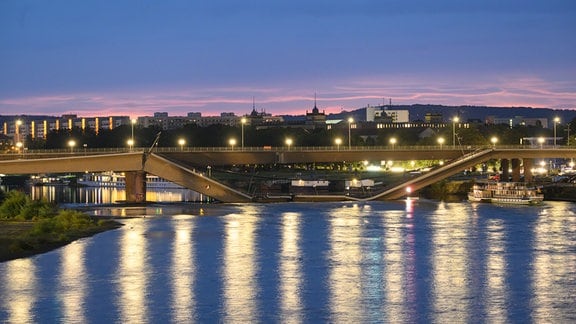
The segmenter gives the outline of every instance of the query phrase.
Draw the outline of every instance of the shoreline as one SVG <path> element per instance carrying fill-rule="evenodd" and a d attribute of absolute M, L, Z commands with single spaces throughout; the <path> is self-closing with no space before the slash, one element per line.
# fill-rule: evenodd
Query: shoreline
<path fill-rule="evenodd" d="M 27 235 L 34 225 L 34 222 L 28 222 L 4 221 L 0 222 L 0 263 L 22 258 L 26 258 L 45 253 L 59 248 L 69 244 L 79 239 L 92 236 L 103 232 L 120 228 L 124 224 L 111 220 L 106 220 L 101 222 L 95 223 L 91 226 L 81 230 L 76 230 L 65 233 L 65 237 L 32 237 Z"/>

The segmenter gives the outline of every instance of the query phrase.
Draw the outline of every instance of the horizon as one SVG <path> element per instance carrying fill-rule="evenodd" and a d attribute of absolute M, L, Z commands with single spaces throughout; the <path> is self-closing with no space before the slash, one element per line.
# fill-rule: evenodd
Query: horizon
<path fill-rule="evenodd" d="M 19 0 L 0 1 L 0 72 L 0 110 L 3 114 L 112 115 L 149 115 L 164 110 L 175 116 L 198 111 L 206 116 L 229 111 L 239 115 L 251 112 L 254 97 L 257 110 L 277 115 L 301 114 L 313 108 L 316 93 L 318 109 L 330 114 L 391 101 L 399 105 L 425 104 L 456 106 L 524 107 L 576 110 L 576 63 L 573 58 L 576 46 L 572 33 L 576 28 L 576 3 L 559 0 L 510 0 L 505 3 L 495 0 L 472 3 L 444 0 L 432 4 L 424 0 L 412 0 L 408 2 L 363 0 L 352 3 L 346 1 L 314 2 L 298 0 L 272 2 L 261 0 L 243 3 L 227 0 L 170 1 L 162 2 L 127 0 L 121 3 L 104 0 L 100 2 L 64 0 L 57 2 L 23 2 Z"/>

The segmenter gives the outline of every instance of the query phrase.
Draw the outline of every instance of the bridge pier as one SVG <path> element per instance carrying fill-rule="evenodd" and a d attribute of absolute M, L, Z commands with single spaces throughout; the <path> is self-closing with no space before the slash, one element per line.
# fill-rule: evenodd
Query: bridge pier
<path fill-rule="evenodd" d="M 511 159 L 512 175 L 512 181 L 515 182 L 519 182 L 520 180 L 521 175 L 520 168 L 521 166 L 520 159 L 514 158 L 515 159 Z"/>
<path fill-rule="evenodd" d="M 533 166 L 533 160 L 529 159 L 523 159 L 524 177 L 524 181 L 527 182 L 532 182 L 533 180 L 532 170 Z"/>
<path fill-rule="evenodd" d="M 510 161 L 507 159 L 501 159 L 501 164 L 502 174 L 501 181 L 508 182 L 509 180 L 509 171 Z"/>
<path fill-rule="evenodd" d="M 125 177 L 126 187 L 125 185 L 126 193 L 126 202 L 134 203 L 138 203 L 145 202 L 146 198 L 146 171 L 130 171 L 125 173 Z"/>

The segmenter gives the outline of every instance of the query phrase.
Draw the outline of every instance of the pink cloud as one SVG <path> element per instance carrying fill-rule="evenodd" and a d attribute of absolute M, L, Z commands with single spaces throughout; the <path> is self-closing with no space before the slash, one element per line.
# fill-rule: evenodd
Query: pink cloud
<path fill-rule="evenodd" d="M 314 93 L 317 92 L 317 107 L 328 112 L 350 111 L 368 105 L 386 104 L 391 97 L 393 104 L 426 104 L 545 107 L 554 108 L 576 108 L 576 87 L 573 82 L 552 82 L 532 76 L 515 76 L 476 80 L 465 78 L 458 80 L 445 80 L 431 77 L 398 76 L 394 77 L 371 77 L 341 81 L 334 85 L 330 84 L 311 89 L 305 86 L 295 87 L 240 87 L 204 88 L 189 90 L 155 90 L 102 93 L 73 93 L 44 96 L 0 99 L 0 104 L 3 114 L 58 114 L 73 113 L 82 116 L 126 115 L 131 117 L 150 115 L 159 111 L 165 111 L 173 115 L 184 115 L 188 112 L 201 112 L 205 115 L 216 115 L 222 112 L 234 112 L 240 115 L 248 113 L 252 110 L 252 98 L 255 98 L 256 108 L 275 114 L 301 114 L 313 108 Z"/>

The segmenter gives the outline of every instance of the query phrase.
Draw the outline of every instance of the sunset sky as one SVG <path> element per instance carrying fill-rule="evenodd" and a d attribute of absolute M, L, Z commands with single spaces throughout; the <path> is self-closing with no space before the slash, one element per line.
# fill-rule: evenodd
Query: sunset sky
<path fill-rule="evenodd" d="M 490 0 L 474 1 L 452 0 L 242 0 L 1 0 L 0 5 L 0 115 L 74 113 L 81 116 L 110 115 L 145 116 L 161 110 L 176 116 L 198 111 L 206 115 L 214 115 L 224 111 L 245 114 L 251 111 L 254 96 L 257 109 L 276 114 L 301 114 L 312 108 L 315 92 L 320 110 L 335 112 L 388 102 L 391 97 L 393 104 L 419 104 L 518 106 L 561 108 L 576 108 L 576 0 Z"/>

